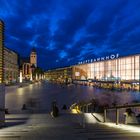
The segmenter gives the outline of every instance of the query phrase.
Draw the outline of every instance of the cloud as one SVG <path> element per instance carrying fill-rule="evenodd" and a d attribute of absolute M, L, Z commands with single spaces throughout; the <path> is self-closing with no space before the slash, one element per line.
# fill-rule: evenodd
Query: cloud
<path fill-rule="evenodd" d="M 140 1 L 123 0 L 112 1 L 114 0 L 106 0 L 106 2 L 103 0 L 86 0 L 76 0 L 78 1 L 73 0 L 69 1 L 61 0 L 39 0 L 41 1 L 33 0 L 28 0 L 24 1 L 18 0 L 4 0 L 6 1 L 1 0 L 0 11 L 0 19 L 3 19 L 5 23 L 5 45 L 10 48 L 17 51 L 20 55 L 25 56 L 29 55 L 31 48 L 35 46 L 37 48 L 39 65 L 45 69 L 67 65 L 70 65 L 76 63 L 82 59 L 90 59 L 94 57 L 102 56 L 111 53 L 120 53 L 120 55 L 126 55 L 131 54 L 140 53 L 140 44 L 139 40 L 140 32 Z"/>
<path fill-rule="evenodd" d="M 62 59 L 66 57 L 67 57 L 67 51 L 66 53 L 63 49 L 59 54 L 59 57 Z"/>

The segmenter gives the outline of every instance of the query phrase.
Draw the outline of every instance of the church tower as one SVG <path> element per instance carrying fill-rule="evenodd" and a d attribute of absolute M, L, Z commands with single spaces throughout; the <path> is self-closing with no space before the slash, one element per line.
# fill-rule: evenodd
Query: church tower
<path fill-rule="evenodd" d="M 30 55 L 30 62 L 31 66 L 37 67 L 37 54 L 35 48 L 33 48 Z"/>

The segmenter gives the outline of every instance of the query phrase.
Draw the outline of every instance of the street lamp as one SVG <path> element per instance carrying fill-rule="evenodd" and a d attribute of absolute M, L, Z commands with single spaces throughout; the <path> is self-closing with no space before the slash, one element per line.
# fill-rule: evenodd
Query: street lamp
<path fill-rule="evenodd" d="M 38 80 L 38 74 L 36 72 L 36 80 Z"/>
<path fill-rule="evenodd" d="M 33 80 L 32 73 L 31 73 L 30 77 L 30 81 L 32 81 Z"/>
<path fill-rule="evenodd" d="M 22 83 L 22 71 L 20 71 L 20 81 L 18 82 Z"/>

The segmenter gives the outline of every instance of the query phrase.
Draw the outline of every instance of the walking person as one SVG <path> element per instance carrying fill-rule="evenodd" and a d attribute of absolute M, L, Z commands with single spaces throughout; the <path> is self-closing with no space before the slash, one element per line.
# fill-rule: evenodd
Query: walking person
<path fill-rule="evenodd" d="M 58 117 L 59 115 L 59 110 L 57 106 L 56 101 L 52 102 L 52 110 L 51 115 L 54 117 Z"/>

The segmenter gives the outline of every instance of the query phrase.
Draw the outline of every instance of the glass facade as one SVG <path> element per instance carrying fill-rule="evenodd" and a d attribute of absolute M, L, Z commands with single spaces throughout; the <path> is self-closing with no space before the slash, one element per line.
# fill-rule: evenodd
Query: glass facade
<path fill-rule="evenodd" d="M 140 79 L 140 55 L 136 55 L 132 56 L 124 57 L 121 58 L 110 60 L 101 61 L 97 62 L 82 64 L 73 66 L 74 70 L 73 75 L 73 79 L 82 80 L 86 80 L 91 79 L 103 81 L 139 81 Z"/>
<path fill-rule="evenodd" d="M 107 60 L 100 61 L 96 59 L 96 62 L 88 63 L 89 61 L 83 64 L 82 65 L 80 61 L 80 64 L 69 67 L 67 68 L 69 68 L 71 72 L 67 75 L 72 78 L 70 79 L 74 82 L 72 83 L 76 83 L 84 85 L 91 85 L 97 87 L 106 88 L 117 89 L 140 90 L 140 54 L 136 55 L 124 57 L 116 58 L 111 58 Z M 66 68 L 60 68 L 62 69 L 57 69 L 51 70 L 46 72 L 46 78 L 49 80 L 53 81 L 57 81 L 64 80 L 64 74 L 63 70 Z"/>

